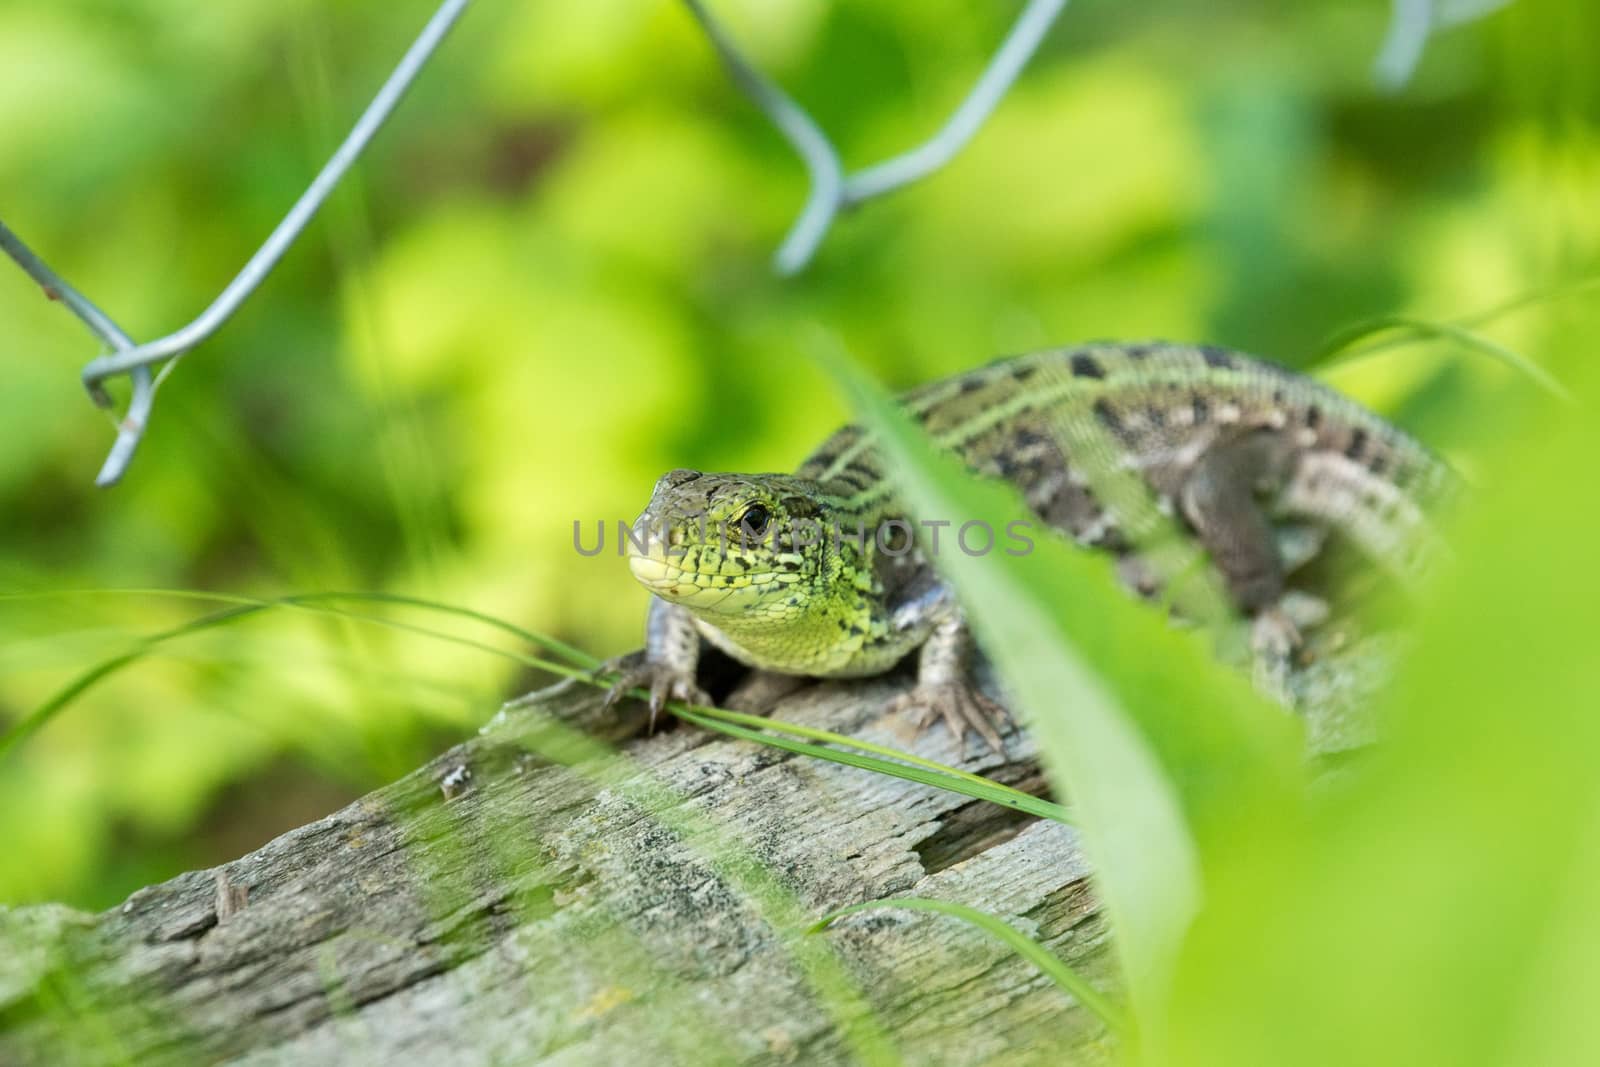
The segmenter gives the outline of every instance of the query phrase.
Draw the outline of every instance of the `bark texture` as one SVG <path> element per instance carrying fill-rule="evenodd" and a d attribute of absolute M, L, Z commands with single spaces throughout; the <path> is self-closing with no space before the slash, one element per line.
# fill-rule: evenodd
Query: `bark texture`
<path fill-rule="evenodd" d="M 1008 919 L 1042 940 L 1104 990 L 1111 984 L 1107 928 L 1088 886 L 1085 861 L 1073 830 L 940 790 L 683 728 L 641 737 L 638 706 L 603 714 L 595 690 L 564 684 L 398 782 L 216 870 L 186 873 L 97 916 L 48 905 L 0 913 L 0 1063 L 740 1063 L 840 1063 L 868 1059 L 881 1039 L 907 1063 L 952 1065 L 1104 1062 L 1113 1050 L 1098 1020 L 997 942 L 954 918 L 875 910 L 808 938 L 795 931 L 835 907 L 908 894 L 960 901 Z M 970 739 L 963 751 L 941 725 L 920 736 L 880 709 L 907 679 L 898 676 L 861 683 L 814 685 L 781 702 L 775 716 L 888 743 L 1040 793 L 1043 784 L 1026 738 L 1013 731 L 1003 758 Z M 582 736 L 617 743 L 624 761 L 592 758 Z"/>

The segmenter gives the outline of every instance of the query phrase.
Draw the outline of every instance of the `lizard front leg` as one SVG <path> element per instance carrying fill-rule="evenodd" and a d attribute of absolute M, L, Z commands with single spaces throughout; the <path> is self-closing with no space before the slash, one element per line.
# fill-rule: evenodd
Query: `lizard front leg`
<path fill-rule="evenodd" d="M 710 697 L 696 682 L 701 639 L 689 610 L 653 596 L 647 618 L 645 660 L 619 670 L 617 679 L 605 697 L 605 705 L 609 707 L 619 701 L 631 689 L 641 687 L 649 689 L 650 725 L 653 730 L 657 717 L 669 698 L 700 704 L 710 704 Z M 602 673 L 618 669 L 613 664 L 601 667 Z"/>
<path fill-rule="evenodd" d="M 952 603 L 920 648 L 917 681 L 913 689 L 896 697 L 889 705 L 890 712 L 914 711 L 918 728 L 924 728 L 942 716 L 960 744 L 969 728 L 981 736 L 996 753 L 1004 754 L 1005 750 L 996 724 L 1009 721 L 1005 708 L 978 690 L 970 678 L 969 663 L 974 644 L 964 619 Z"/>

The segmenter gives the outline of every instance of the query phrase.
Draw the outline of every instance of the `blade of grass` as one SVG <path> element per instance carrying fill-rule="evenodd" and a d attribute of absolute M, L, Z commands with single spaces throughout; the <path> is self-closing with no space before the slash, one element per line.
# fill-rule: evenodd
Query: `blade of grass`
<path fill-rule="evenodd" d="M 311 595 L 339 600 L 348 599 L 408 605 L 467 618 L 496 628 L 546 650 L 561 655 L 585 670 L 600 667 L 601 661 L 590 654 L 553 637 L 524 629 L 502 619 L 471 609 L 407 595 L 376 592 L 333 592 Z"/>
<path fill-rule="evenodd" d="M 1539 288 L 1508 299 L 1485 310 L 1447 320 L 1450 325 L 1471 330 L 1532 307 L 1565 299 L 1600 289 L 1600 275 Z M 1412 343 L 1414 337 L 1400 337 L 1362 343 L 1360 338 L 1352 338 L 1348 343 L 1359 348 L 1349 354 L 1352 359 L 1373 355 Z M 1372 333 L 1355 326 L 1348 332 Z M 1325 358 L 1329 354 L 1326 349 L 1317 359 Z"/>
<path fill-rule="evenodd" d="M 165 631 L 143 638 L 129 651 L 109 658 L 85 671 L 31 712 L 0 734 L 0 758 L 41 728 L 90 688 L 129 665 L 140 660 L 160 643 L 234 621 L 260 611 L 265 606 L 241 605 L 222 610 Z"/>
<path fill-rule="evenodd" d="M 1060 627 L 1052 604 L 1022 569 L 994 559 L 964 561 L 946 553 L 943 569 L 961 594 L 961 602 L 1019 701 L 1057 782 L 1081 816 L 1086 843 L 1113 923 L 1126 981 L 1140 1015 L 1155 1011 L 1163 999 L 1178 943 L 1200 904 L 1199 860 L 1172 784 L 1119 705 L 1114 692 Z M 915 513 L 949 521 L 986 519 L 998 530 L 1019 513 L 1006 490 L 968 480 L 949 457 L 939 455 L 918 429 L 842 355 L 829 348 L 822 361 L 844 389 L 858 418 L 874 432 Z"/>
<path fill-rule="evenodd" d="M 1013 693 L 1058 789 L 1072 803 L 1114 931 L 1127 987 L 1145 1036 L 1158 1038 L 1177 952 L 1201 900 L 1201 868 L 1195 826 L 1221 839 L 1229 814 L 1246 800 L 1266 799 L 1289 818 L 1300 772 L 1298 739 L 1287 716 L 1264 706 L 1241 679 L 1218 667 L 1196 633 L 1180 634 L 1116 587 L 1108 560 L 1075 550 L 1059 538 L 1039 534 L 1029 553 L 929 553 L 956 591 L 973 629 Z M 909 514 L 952 522 L 983 521 L 994 531 L 1031 514 L 1012 488 L 971 476 L 953 456 L 939 452 L 921 429 L 856 368 L 833 337 L 823 334 L 810 351 L 840 387 L 890 469 L 899 473 L 898 490 Z"/>
<path fill-rule="evenodd" d="M 382 592 L 334 591 L 290 595 L 282 598 L 262 598 L 197 590 L 158 588 L 121 587 L 41 591 L 18 593 L 0 593 L 0 602 L 13 601 L 111 595 L 165 597 L 225 603 L 259 605 L 280 602 L 287 606 L 310 604 L 326 600 L 355 600 L 405 605 L 470 619 L 492 627 L 564 657 L 581 667 L 591 669 L 599 666 L 601 661 L 584 651 L 546 635 L 527 630 L 505 620 L 468 608 L 408 595 Z"/>
<path fill-rule="evenodd" d="M 1017 798 L 1033 801 L 1038 799 L 1029 794 L 995 782 L 980 775 L 965 771 L 883 745 L 763 716 L 751 715 L 711 706 L 687 705 L 691 712 L 737 725 L 788 734 L 795 737 L 845 746 L 890 759 L 901 761 L 946 775 L 957 777 L 987 787 L 997 787 L 1008 791 Z M 1048 808 L 1064 816 L 1064 809 L 1052 804 Z M 1068 820 L 1055 814 L 1046 815 L 1064 822 Z"/>
<path fill-rule="evenodd" d="M 931 771 L 922 766 L 894 764 L 849 751 L 830 750 L 813 743 L 795 741 L 786 737 L 765 735 L 759 731 L 717 720 L 696 710 L 676 709 L 674 714 L 701 727 L 784 750 L 897 777 L 920 784 L 929 785 L 1051 820 L 1069 824 L 1073 822 L 1066 809 L 1061 806 L 982 778 L 947 768 L 942 771 Z M 854 745 L 849 739 L 840 738 L 844 742 Z"/>
<path fill-rule="evenodd" d="M 985 778 L 898 750 L 808 727 L 712 708 L 690 709 L 674 701 L 667 709 L 704 728 L 820 759 L 928 785 L 1068 824 L 1071 818 L 1061 806 Z M 350 594 L 306 594 L 267 600 L 232 595 L 173 593 L 229 602 L 234 606 L 140 640 L 134 648 L 90 667 L 23 719 L 0 734 L 0 758 L 55 717 L 88 689 L 143 657 L 163 643 L 233 622 L 272 608 L 295 608 L 340 616 L 455 643 L 598 687 L 605 685 L 593 672 L 500 648 L 487 643 L 394 620 L 320 605 L 324 598 L 390 599 L 384 595 Z M 760 730 L 792 735 L 837 746 L 847 751 L 770 736 Z M 487 622 L 498 623 L 494 618 L 443 604 L 438 607 Z M 432 602 L 400 597 L 399 602 L 433 607 Z M 889 758 L 882 760 L 848 750 L 877 753 Z M 512 633 L 525 633 L 510 624 L 502 625 Z M 642 690 L 633 695 L 648 698 Z"/>
<path fill-rule="evenodd" d="M 1128 1019 L 1080 975 L 1042 944 L 993 915 L 960 903 L 928 898 L 905 897 L 868 901 L 834 910 L 812 925 L 807 932 L 811 934 L 820 933 L 845 916 L 880 909 L 895 909 L 932 912 L 954 917 L 972 925 L 1000 941 L 1034 966 L 1103 1021 L 1114 1032 L 1125 1036 L 1130 1030 Z"/>
<path fill-rule="evenodd" d="M 1357 323 L 1331 336 L 1314 359 L 1314 366 L 1336 367 L 1371 357 L 1392 346 L 1380 345 L 1358 346 L 1376 336 L 1395 331 L 1401 331 L 1410 335 L 1398 344 L 1410 340 L 1441 339 L 1454 341 L 1470 349 L 1487 355 L 1525 377 L 1546 392 L 1567 404 L 1576 402 L 1567 387 L 1546 370 L 1519 353 L 1479 334 L 1460 324 L 1432 321 L 1401 315 L 1391 315 Z"/>
<path fill-rule="evenodd" d="M 1561 300 L 1600 289 L 1600 275 L 1542 287 L 1516 296 L 1485 310 L 1455 319 L 1454 324 L 1471 328 L 1537 305 Z"/>

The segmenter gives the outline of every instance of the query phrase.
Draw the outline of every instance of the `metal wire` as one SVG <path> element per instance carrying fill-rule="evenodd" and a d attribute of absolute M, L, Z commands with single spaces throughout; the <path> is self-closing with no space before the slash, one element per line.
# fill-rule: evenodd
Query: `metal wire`
<path fill-rule="evenodd" d="M 934 136 L 904 153 L 848 176 L 831 141 L 809 114 L 745 58 L 701 0 L 683 0 L 698 21 L 737 84 L 768 117 L 800 155 L 811 177 L 811 187 L 804 207 L 773 258 L 776 271 L 785 276 L 796 274 L 809 264 L 838 214 L 845 209 L 918 180 L 943 167 L 969 142 L 1007 92 L 1064 7 L 1068 0 L 1030 0 L 973 89 Z"/>
<path fill-rule="evenodd" d="M 775 256 L 775 268 L 783 275 L 792 275 L 805 267 L 843 204 L 844 174 L 838 155 L 827 135 L 809 115 L 741 54 L 730 38 L 700 0 L 684 0 L 691 13 L 700 24 L 736 82 L 790 142 L 805 163 L 811 179 L 811 189 L 803 210 Z"/>
<path fill-rule="evenodd" d="M 1390 25 L 1384 42 L 1374 63 L 1374 78 L 1382 88 L 1392 92 L 1403 88 L 1410 80 L 1419 62 L 1435 24 L 1434 0 L 1393 0 Z"/>
<path fill-rule="evenodd" d="M 471 0 L 444 0 L 344 140 L 291 209 L 237 275 L 199 316 L 182 328 L 157 340 L 137 345 L 89 300 L 70 288 L 0 223 L 0 246 L 48 291 L 57 294 L 88 327 L 117 351 L 89 362 L 83 371 L 83 382 L 97 405 L 108 407 L 113 403 L 103 384 L 108 377 L 127 373 L 133 380 L 134 393 L 114 446 L 96 481 L 99 486 L 114 485 L 124 474 L 147 424 L 155 390 L 150 365 L 169 359 L 175 360 L 216 332 L 263 281 L 298 237 L 392 112 Z"/>
<path fill-rule="evenodd" d="M 0 222 L 0 246 L 44 291 L 47 297 L 62 303 L 104 342 L 120 352 L 132 351 L 135 346 L 133 341 L 114 321 L 34 254 L 13 231 Z M 127 412 L 120 421 L 116 439 L 97 479 L 97 485 L 104 487 L 114 485 L 128 465 L 141 439 L 152 409 L 155 390 L 152 372 L 148 366 L 138 366 L 131 374 L 133 390 Z M 100 387 L 95 400 L 103 407 L 111 406 L 110 397 Z"/>
<path fill-rule="evenodd" d="M 970 93 L 933 138 L 904 153 L 852 175 L 846 180 L 845 201 L 852 205 L 923 178 L 947 164 L 978 131 L 1027 64 L 1068 0 L 1032 0 L 1021 15 Z"/>
<path fill-rule="evenodd" d="M 1511 0 L 1392 0 L 1390 25 L 1373 67 L 1373 77 L 1381 89 L 1397 93 L 1409 83 L 1419 65 L 1430 38 L 1441 29 L 1482 18 L 1508 5 Z"/>
<path fill-rule="evenodd" d="M 82 379 L 97 406 L 114 406 L 104 382 L 125 373 L 132 382 L 132 395 L 96 484 L 113 486 L 126 472 L 148 423 L 157 387 L 179 358 L 215 333 L 256 289 L 287 252 L 390 115 L 472 0 L 443 0 L 337 150 L 267 239 L 208 307 L 185 327 L 151 342 L 136 344 L 109 316 L 60 277 L 1 222 L 0 248 L 114 351 L 86 364 Z M 927 177 L 948 163 L 969 143 L 1014 83 L 1065 6 L 1068 0 L 1029 0 L 970 93 L 932 137 L 901 154 L 848 174 L 830 138 L 807 112 L 748 60 L 701 0 L 683 0 L 739 86 L 793 146 L 809 172 L 810 188 L 804 207 L 774 256 L 775 270 L 787 276 L 805 269 L 841 211 Z M 1432 33 L 1443 26 L 1468 21 L 1503 7 L 1510 0 L 1394 0 L 1388 37 L 1375 63 L 1375 77 L 1385 88 L 1398 89 L 1410 79 Z M 152 373 L 152 365 L 169 360 L 159 377 Z"/>

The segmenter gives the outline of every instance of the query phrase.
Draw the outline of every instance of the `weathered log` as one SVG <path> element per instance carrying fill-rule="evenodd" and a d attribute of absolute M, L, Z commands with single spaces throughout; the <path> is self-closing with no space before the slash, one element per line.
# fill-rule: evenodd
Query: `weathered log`
<path fill-rule="evenodd" d="M 566 683 L 403 779 L 219 869 L 186 873 L 95 916 L 52 905 L 0 911 L 0 1063 L 701 1063 L 851 1063 L 877 1033 L 910 1064 L 1101 1063 L 1112 1045 L 1098 1019 L 1004 947 L 959 920 L 922 913 L 874 911 L 806 936 L 803 924 L 847 903 L 903 895 L 942 897 L 996 914 L 1032 933 L 1103 989 L 1113 983 L 1106 924 L 1089 889 L 1084 858 L 1072 829 L 945 791 L 681 727 L 643 738 L 638 706 L 603 713 L 595 690 Z M 1003 758 L 969 737 L 963 751 L 941 725 L 919 736 L 881 710 L 904 676 L 813 686 L 783 701 L 775 716 L 898 746 L 1042 793 L 1030 741 L 1013 729 Z M 592 760 L 546 717 L 616 743 L 625 762 Z"/>

